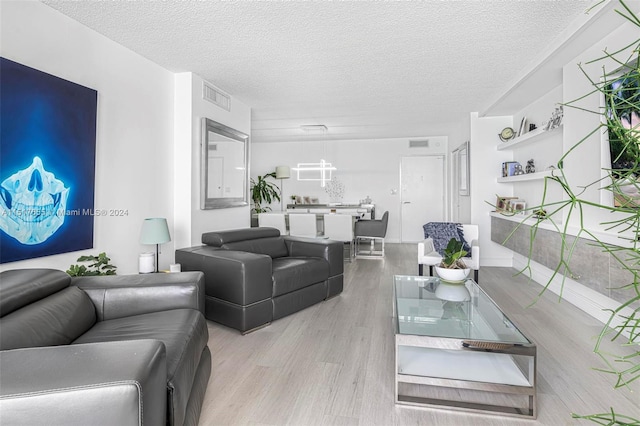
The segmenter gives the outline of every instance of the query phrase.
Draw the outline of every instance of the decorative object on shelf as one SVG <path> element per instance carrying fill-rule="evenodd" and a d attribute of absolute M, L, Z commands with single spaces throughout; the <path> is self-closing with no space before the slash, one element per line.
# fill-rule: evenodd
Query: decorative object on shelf
<path fill-rule="evenodd" d="M 115 271 L 117 267 L 111 264 L 110 259 L 104 251 L 97 256 L 89 255 L 80 256 L 77 260 L 79 262 L 93 262 L 87 266 L 83 265 L 71 265 L 66 273 L 71 276 L 89 276 L 112 275 L 116 275 Z"/>
<path fill-rule="evenodd" d="M 510 200 L 514 200 L 518 198 L 516 197 L 505 197 L 499 196 L 497 197 L 496 206 L 496 212 L 503 212 L 508 210 Z"/>
<path fill-rule="evenodd" d="M 502 177 L 514 176 L 515 174 L 516 169 L 516 165 L 519 165 L 519 163 L 514 161 L 510 161 L 502 163 Z"/>
<path fill-rule="evenodd" d="M 344 195 L 344 185 L 335 175 L 330 181 L 326 183 L 325 190 L 329 196 L 331 202 L 337 202 L 341 201 Z"/>
<path fill-rule="evenodd" d="M 507 127 L 502 130 L 498 136 L 503 142 L 507 142 L 515 137 L 515 133 L 514 129 L 510 127 Z"/>
<path fill-rule="evenodd" d="M 143 222 L 140 238 L 140 244 L 156 244 L 155 272 L 158 272 L 159 256 L 159 245 L 171 241 L 166 218 L 146 218 Z"/>
<path fill-rule="evenodd" d="M 545 124 L 544 130 L 550 130 L 554 129 L 558 127 L 562 124 L 563 114 L 563 107 L 561 104 L 559 107 L 555 108 L 555 109 L 546 125 Z"/>
<path fill-rule="evenodd" d="M 275 177 L 276 179 L 280 179 L 281 183 L 280 188 L 281 210 L 282 211 L 284 211 L 284 205 L 283 188 L 284 188 L 283 184 L 283 180 L 285 179 L 289 179 L 290 177 L 290 170 L 289 166 L 277 166 L 275 171 L 276 175 Z"/>
<path fill-rule="evenodd" d="M 547 213 L 545 209 L 539 208 L 540 209 L 536 209 L 533 213 L 533 217 L 539 219 L 544 219 L 547 217 Z"/>
<path fill-rule="evenodd" d="M 516 176 L 525 174 L 525 173 L 520 163 L 516 163 L 514 166 L 514 172 L 512 176 Z"/>
<path fill-rule="evenodd" d="M 519 214 L 524 215 L 526 212 L 526 200 L 517 199 L 516 200 L 510 201 L 511 211 L 516 214 Z"/>
<path fill-rule="evenodd" d="M 530 132 L 536 129 L 537 128 L 536 124 L 532 123 L 530 123 L 529 126 L 529 130 Z"/>
<path fill-rule="evenodd" d="M 291 202 L 292 204 L 296 204 L 298 197 L 299 196 L 293 195 L 290 196 Z"/>
<path fill-rule="evenodd" d="M 535 170 L 534 159 L 531 159 L 527 161 L 527 164 L 525 169 L 527 174 L 534 173 L 535 173 Z"/>
<path fill-rule="evenodd" d="M 527 124 L 527 120 L 526 116 L 522 118 L 521 122 L 517 136 L 519 137 L 525 134 L 527 130 L 526 126 Z"/>
<path fill-rule="evenodd" d="M 139 268 L 139 273 L 142 274 L 153 273 L 155 270 L 155 257 L 154 253 L 150 252 L 139 253 L 139 262 L 138 260 Z"/>
<path fill-rule="evenodd" d="M 280 201 L 280 190 L 278 186 L 266 180 L 268 177 L 275 178 L 276 174 L 274 171 L 263 176 L 257 176 L 255 181 L 252 177 L 250 180 L 251 184 L 250 191 L 252 200 L 254 204 L 253 208 L 253 212 L 260 213 L 271 211 L 270 206 L 262 206 L 263 202 L 269 204 L 273 201 Z"/>

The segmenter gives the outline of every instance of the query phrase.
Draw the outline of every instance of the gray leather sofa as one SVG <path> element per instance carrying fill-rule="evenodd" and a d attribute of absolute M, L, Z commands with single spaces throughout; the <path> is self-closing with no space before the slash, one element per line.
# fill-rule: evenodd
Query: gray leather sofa
<path fill-rule="evenodd" d="M 197 425 L 211 369 L 211 356 L 207 346 L 208 332 L 204 315 L 204 281 L 201 273 L 159 274 L 70 278 L 65 272 L 49 269 L 6 270 L 0 274 L 0 425 Z"/>
<path fill-rule="evenodd" d="M 324 239 L 281 236 L 277 229 L 264 227 L 260 228 L 249 228 L 205 233 L 202 237 L 203 246 L 180 249 L 176 251 L 176 261 L 182 265 L 182 270 L 205 272 L 205 314 L 207 318 L 245 333 L 268 324 L 272 321 L 298 311 L 343 292 L 343 243 Z"/>

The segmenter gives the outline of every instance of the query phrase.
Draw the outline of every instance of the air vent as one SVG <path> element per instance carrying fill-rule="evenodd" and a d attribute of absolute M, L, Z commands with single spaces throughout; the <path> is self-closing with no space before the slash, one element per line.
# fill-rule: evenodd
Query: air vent
<path fill-rule="evenodd" d="M 204 99 L 230 112 L 230 96 L 209 83 L 203 81 L 203 99 Z"/>
<path fill-rule="evenodd" d="M 409 140 L 409 148 L 428 148 L 429 146 L 429 141 L 428 139 L 424 139 L 422 140 Z"/>

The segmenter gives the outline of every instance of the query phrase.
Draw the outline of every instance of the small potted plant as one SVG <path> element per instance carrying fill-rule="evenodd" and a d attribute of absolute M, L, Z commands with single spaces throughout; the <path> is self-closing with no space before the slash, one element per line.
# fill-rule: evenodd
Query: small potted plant
<path fill-rule="evenodd" d="M 435 267 L 437 275 L 444 281 L 459 283 L 463 283 L 470 272 L 470 268 L 467 267 L 462 258 L 466 256 L 468 252 L 464 250 L 462 242 L 459 241 L 454 238 L 451 238 L 446 248 L 444 249 L 443 258 L 440 264 Z"/>

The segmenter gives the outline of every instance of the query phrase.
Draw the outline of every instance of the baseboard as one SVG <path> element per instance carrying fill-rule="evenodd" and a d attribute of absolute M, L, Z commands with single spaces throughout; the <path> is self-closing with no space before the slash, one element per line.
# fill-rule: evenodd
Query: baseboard
<path fill-rule="evenodd" d="M 620 303 L 577 282 L 569 278 L 564 278 L 563 282 L 563 275 L 558 275 L 551 280 L 553 274 L 552 270 L 544 266 L 533 261 L 529 262 L 527 258 L 514 252 L 513 263 L 513 267 L 520 270 L 526 267 L 528 263 L 531 267 L 531 277 L 534 281 L 542 286 L 546 286 L 551 281 L 547 289 L 558 295 L 561 295 L 562 299 L 572 304 L 599 321 L 604 324 L 608 323 L 610 319 L 610 311 L 618 308 Z M 612 320 L 610 326 L 615 327 L 623 324 L 619 316 Z M 630 316 L 633 310 L 628 308 L 621 312 L 621 315 Z"/>

